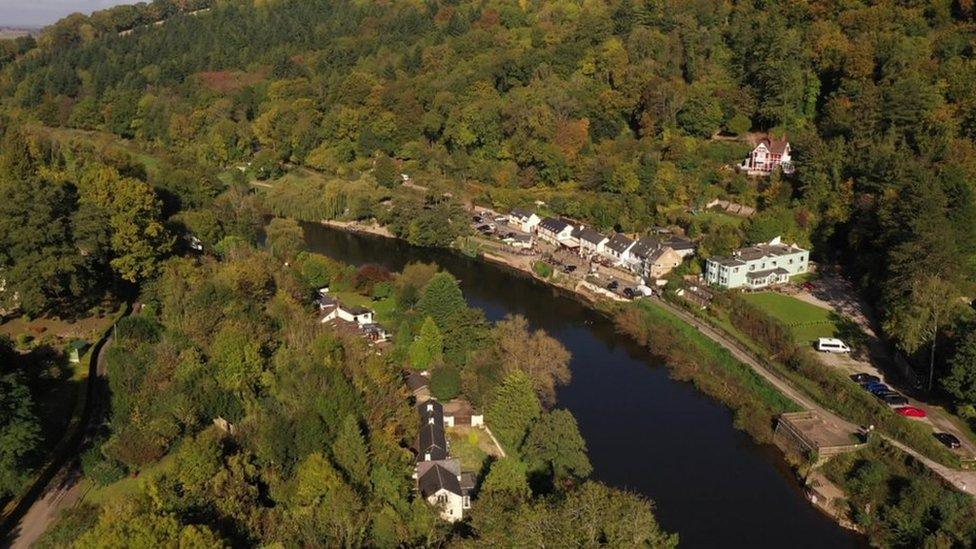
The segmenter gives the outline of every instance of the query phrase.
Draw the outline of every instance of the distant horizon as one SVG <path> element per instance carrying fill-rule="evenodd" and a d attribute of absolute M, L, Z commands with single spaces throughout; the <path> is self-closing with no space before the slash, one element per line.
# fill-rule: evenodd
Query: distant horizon
<path fill-rule="evenodd" d="M 8 2 L 0 2 L 0 28 L 39 29 L 52 24 L 69 15 L 78 12 L 88 15 L 93 12 L 124 4 L 134 4 L 141 0 L 12 0 Z"/>

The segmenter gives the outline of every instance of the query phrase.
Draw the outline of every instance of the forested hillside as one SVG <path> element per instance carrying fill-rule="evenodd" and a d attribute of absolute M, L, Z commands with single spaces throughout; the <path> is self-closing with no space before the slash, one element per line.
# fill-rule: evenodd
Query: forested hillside
<path fill-rule="evenodd" d="M 393 157 L 412 175 L 457 186 L 468 181 L 485 198 L 508 205 L 542 197 L 560 212 L 591 220 L 599 226 L 641 230 L 653 223 L 676 222 L 704 238 L 704 252 L 723 252 L 742 242 L 779 234 L 814 247 L 815 257 L 844 261 L 885 313 L 888 328 L 905 349 L 913 352 L 953 322 L 956 312 L 937 312 L 932 301 L 951 302 L 970 293 L 976 247 L 973 144 L 976 67 L 972 58 L 973 12 L 970 2 L 679 2 L 626 0 L 599 2 L 360 2 L 325 0 L 281 0 L 273 2 L 220 1 L 207 13 L 187 14 L 212 4 L 160 2 L 65 19 L 38 38 L 8 43 L 0 85 L 9 122 L 104 130 L 215 168 L 251 162 L 252 173 L 265 178 L 298 163 L 335 176 L 353 177 Z M 757 184 L 728 169 L 749 147 L 729 138 L 766 130 L 789 135 L 795 151 L 796 176 Z M 759 215 L 741 228 L 688 213 L 718 195 L 760 207 Z"/>
<path fill-rule="evenodd" d="M 264 212 L 305 220 L 375 218 L 398 235 L 420 245 L 449 245 L 462 230 L 460 202 L 470 200 L 503 208 L 543 201 L 553 213 L 583 219 L 599 228 L 641 233 L 654 225 L 677 224 L 699 242 L 703 257 L 778 235 L 812 249 L 815 260 L 840 264 L 879 311 L 888 336 L 922 364 L 935 357 L 938 388 L 960 406 L 976 404 L 976 330 L 971 309 L 976 271 L 976 12 L 970 0 L 807 1 L 617 0 L 545 1 L 161 0 L 62 20 L 34 38 L 0 42 L 0 278 L 0 309 L 14 300 L 28 315 L 86 307 L 105 293 L 125 293 L 175 269 L 167 258 L 183 248 L 182 234 L 193 232 L 209 252 L 224 253 L 243 242 L 257 242 Z M 731 168 L 747 155 L 751 141 L 768 133 L 790 138 L 796 173 L 753 180 Z M 131 341 L 129 352 L 145 355 L 186 349 L 187 327 L 170 318 L 152 318 L 150 324 L 178 341 Z M 747 221 L 702 210 L 715 197 L 753 206 L 758 213 Z M 220 447 L 221 459 L 241 478 L 252 475 L 238 448 Z M 401 191 L 401 173 L 431 192 L 424 198 Z M 268 337 L 282 327 L 273 315 L 262 319 Z M 259 196 L 247 184 L 267 180 L 272 188 Z M 215 453 L 215 442 L 201 435 L 195 443 Z M 202 283 L 229 266 L 195 274 Z M 287 467 L 319 474 L 296 458 Z M 427 534 L 410 526 L 401 541 Z M 239 530 L 233 536 L 254 536 L 263 529 Z"/>

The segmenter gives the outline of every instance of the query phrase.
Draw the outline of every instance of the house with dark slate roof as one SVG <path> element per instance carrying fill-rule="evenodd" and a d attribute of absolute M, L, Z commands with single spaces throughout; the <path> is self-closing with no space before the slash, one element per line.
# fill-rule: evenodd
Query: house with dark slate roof
<path fill-rule="evenodd" d="M 575 239 L 579 242 L 579 253 L 582 255 L 592 255 L 603 252 L 606 244 L 609 240 L 606 236 L 591 228 L 581 227 L 574 229 L 571 233 L 571 237 Z"/>
<path fill-rule="evenodd" d="M 556 245 L 569 241 L 575 227 L 569 223 L 561 219 L 550 217 L 545 217 L 539 224 L 537 230 L 539 238 Z"/>
<path fill-rule="evenodd" d="M 608 241 L 604 248 L 604 255 L 621 265 L 628 265 L 632 259 L 631 252 L 637 242 L 621 233 L 615 233 Z"/>
<path fill-rule="evenodd" d="M 443 519 L 453 522 L 461 520 L 465 509 L 471 509 L 471 498 L 475 485 L 475 475 L 471 473 L 461 473 L 460 468 L 460 460 L 455 458 L 427 464 L 418 465 L 418 489 L 422 496 L 431 504 L 440 508 L 440 515 Z"/>

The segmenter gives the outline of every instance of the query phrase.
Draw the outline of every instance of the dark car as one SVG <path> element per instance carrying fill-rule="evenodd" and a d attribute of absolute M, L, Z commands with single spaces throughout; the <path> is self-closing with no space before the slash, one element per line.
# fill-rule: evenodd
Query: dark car
<path fill-rule="evenodd" d="M 563 269 L 564 273 L 572 273 L 576 271 L 577 269 L 577 265 L 573 265 L 569 264 L 571 265 L 565 265 Z"/>
<path fill-rule="evenodd" d="M 614 291 L 618 289 L 619 287 L 619 283 L 615 280 L 609 283 L 606 287 L 609 290 Z"/>
<path fill-rule="evenodd" d="M 959 439 L 955 436 L 949 433 L 939 432 L 934 433 L 934 437 L 947 447 L 951 449 L 957 449 L 961 447 L 961 443 Z"/>
<path fill-rule="evenodd" d="M 876 389 L 881 388 L 888 390 L 888 386 L 883 383 L 878 381 L 879 382 L 875 382 L 863 383 L 861 384 L 864 389 L 870 392 L 875 392 Z"/>
<path fill-rule="evenodd" d="M 871 387 L 868 391 L 876 395 L 888 394 L 894 392 L 888 386 L 883 384 L 879 384 Z"/>
<path fill-rule="evenodd" d="M 903 406 L 909 403 L 908 399 L 900 394 L 891 392 L 892 393 L 887 393 L 877 396 L 882 400 L 888 405 L 897 406 Z"/>
<path fill-rule="evenodd" d="M 635 289 L 628 287 L 623 289 L 623 295 L 628 298 L 632 299 L 637 296 L 637 293 Z"/>
<path fill-rule="evenodd" d="M 858 373 L 850 376 L 852 380 L 858 383 L 865 383 L 880 382 L 880 378 L 876 376 L 870 374 L 864 373 Z"/>

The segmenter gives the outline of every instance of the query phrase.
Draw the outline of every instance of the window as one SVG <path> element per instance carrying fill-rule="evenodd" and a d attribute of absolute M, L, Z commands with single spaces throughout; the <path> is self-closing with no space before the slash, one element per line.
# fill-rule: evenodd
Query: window
<path fill-rule="evenodd" d="M 447 499 L 448 499 L 446 495 L 440 494 L 442 495 L 437 495 L 436 499 L 437 503 L 442 505 L 447 503 Z"/>
<path fill-rule="evenodd" d="M 739 268 L 737 267 L 733 269 L 734 274 L 739 272 Z"/>
<path fill-rule="evenodd" d="M 464 495 L 462 501 L 462 507 L 468 510 L 471 506 L 470 501 L 470 496 Z"/>
<path fill-rule="evenodd" d="M 754 265 L 756 264 L 750 264 L 749 267 L 749 271 L 754 271 L 756 266 Z"/>

